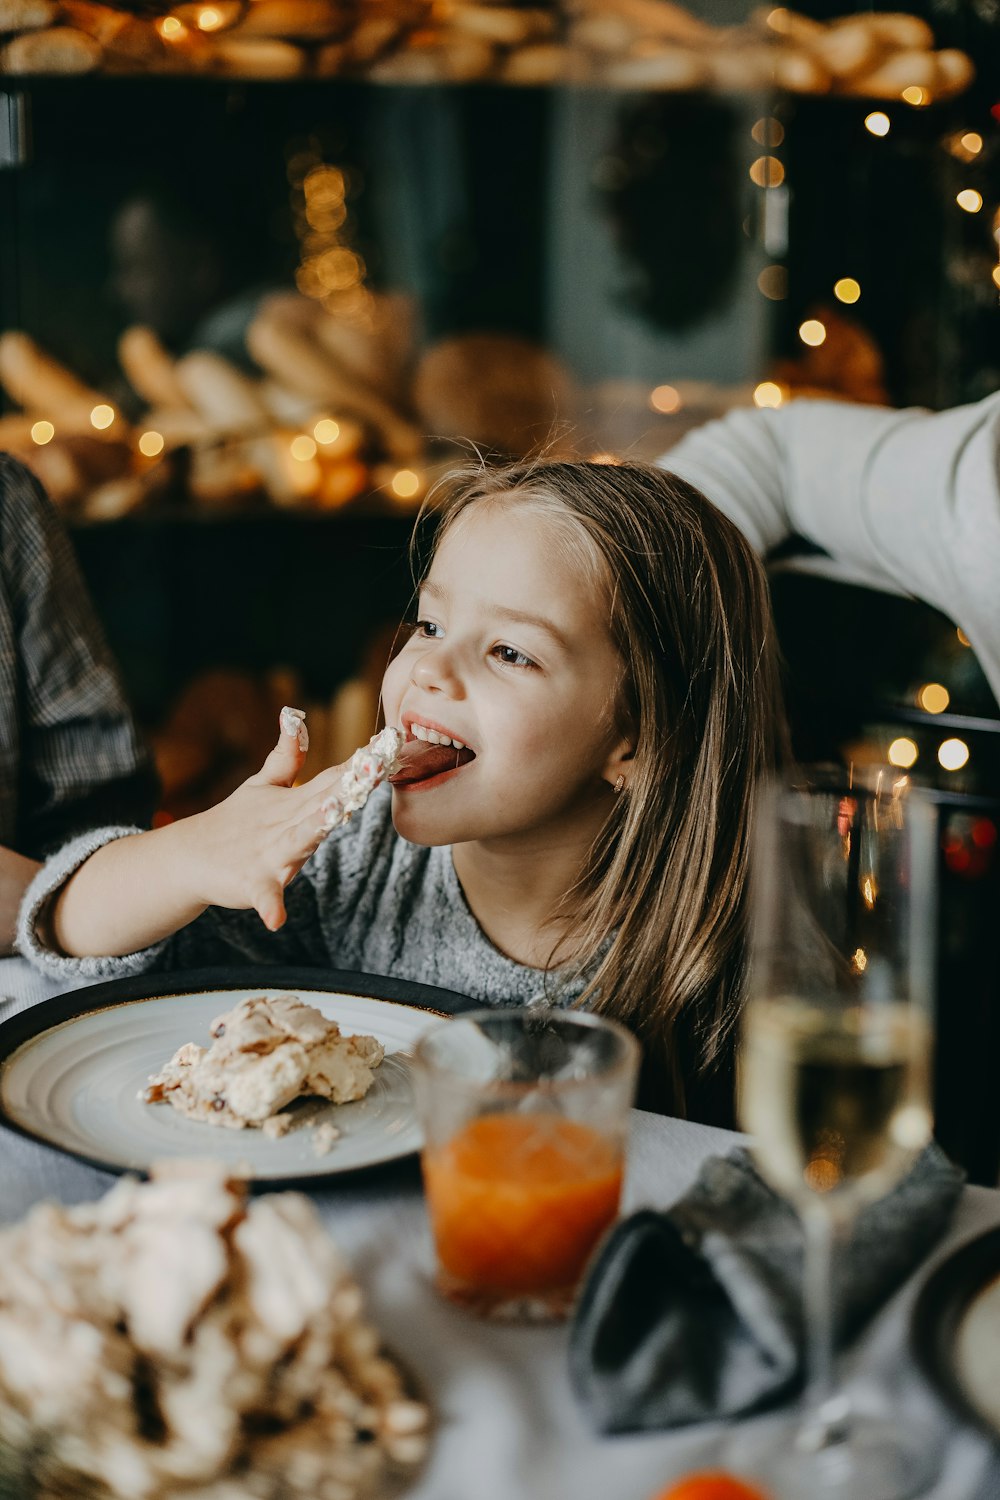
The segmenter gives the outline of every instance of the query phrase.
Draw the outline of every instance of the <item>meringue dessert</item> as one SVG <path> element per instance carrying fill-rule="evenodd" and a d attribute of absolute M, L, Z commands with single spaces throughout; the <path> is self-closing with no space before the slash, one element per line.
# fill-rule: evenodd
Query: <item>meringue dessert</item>
<path fill-rule="evenodd" d="M 368 1318 L 362 1290 L 310 1199 L 292 1191 L 249 1199 L 246 1188 L 215 1163 L 157 1163 L 148 1183 L 125 1177 L 99 1201 L 72 1207 L 40 1203 L 22 1222 L 0 1229 L 0 1477 L 4 1495 L 67 1500 L 370 1500 L 406 1485 L 428 1452 L 430 1417 Z"/>
<path fill-rule="evenodd" d="M 246 998 L 210 1025 L 212 1040 L 208 1049 L 189 1041 L 150 1080 L 139 1096 L 151 1104 L 166 1102 L 188 1118 L 233 1129 L 258 1128 L 277 1138 L 295 1126 L 295 1117 L 282 1111 L 299 1096 L 313 1096 L 339 1105 L 364 1098 L 385 1053 L 378 1039 L 365 1035 L 342 1036 L 338 1025 L 291 993 Z"/>

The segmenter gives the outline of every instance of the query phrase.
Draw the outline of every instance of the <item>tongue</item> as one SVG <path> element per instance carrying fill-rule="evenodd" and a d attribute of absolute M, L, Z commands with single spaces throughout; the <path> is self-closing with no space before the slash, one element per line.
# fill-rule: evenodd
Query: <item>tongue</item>
<path fill-rule="evenodd" d="M 397 786 L 410 784 L 459 767 L 474 758 L 474 752 L 467 749 L 435 744 L 415 739 L 405 744 L 399 752 L 400 768 L 388 777 L 391 784 Z"/>

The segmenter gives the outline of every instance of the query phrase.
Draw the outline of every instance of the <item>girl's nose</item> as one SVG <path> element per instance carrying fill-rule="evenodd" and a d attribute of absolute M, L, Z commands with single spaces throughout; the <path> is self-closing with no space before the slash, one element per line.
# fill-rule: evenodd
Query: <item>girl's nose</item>
<path fill-rule="evenodd" d="M 415 685 L 427 691 L 440 691 L 451 697 L 463 697 L 461 679 L 451 653 L 443 645 L 435 645 L 434 649 L 423 653 L 415 662 L 411 675 Z"/>

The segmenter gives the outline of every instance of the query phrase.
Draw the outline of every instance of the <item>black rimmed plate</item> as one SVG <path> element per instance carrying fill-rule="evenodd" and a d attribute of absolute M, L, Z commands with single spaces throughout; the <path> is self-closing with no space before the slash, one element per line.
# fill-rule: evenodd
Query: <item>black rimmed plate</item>
<path fill-rule="evenodd" d="M 929 1380 L 956 1414 L 985 1431 L 995 1439 L 1000 1438 L 1000 1226 L 981 1234 L 956 1250 L 937 1267 L 920 1291 L 913 1314 L 913 1345 L 919 1363 Z"/>
<path fill-rule="evenodd" d="M 103 1170 L 146 1172 L 158 1158 L 213 1157 L 253 1180 L 273 1184 L 347 1173 L 396 1160 L 418 1150 L 421 1142 L 409 1073 L 409 1056 L 420 1033 L 437 1019 L 478 1007 L 469 997 L 445 989 L 379 976 L 309 968 L 220 968 L 115 980 L 56 996 L 0 1023 L 0 1123 Z M 167 1104 L 147 1105 L 140 1096 L 147 1081 L 186 1041 L 208 1045 L 210 1021 L 246 996 L 293 992 L 337 1023 L 346 1034 L 368 1033 L 383 1043 L 386 1056 L 366 1097 L 354 1104 L 330 1106 L 326 1115 L 341 1133 L 329 1153 L 317 1155 L 313 1129 L 303 1127 L 275 1140 L 258 1131 L 219 1128 L 185 1118 Z"/>

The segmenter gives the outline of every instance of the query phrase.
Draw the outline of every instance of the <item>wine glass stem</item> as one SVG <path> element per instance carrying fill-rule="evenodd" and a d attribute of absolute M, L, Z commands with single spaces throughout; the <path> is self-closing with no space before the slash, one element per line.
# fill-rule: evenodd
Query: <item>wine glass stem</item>
<path fill-rule="evenodd" d="M 850 1411 L 849 1400 L 838 1384 L 835 1374 L 835 1320 L 833 1268 L 837 1249 L 845 1242 L 848 1223 L 842 1216 L 832 1214 L 824 1204 L 818 1203 L 803 1211 L 805 1238 L 804 1280 L 804 1304 L 807 1380 L 804 1418 L 796 1440 L 799 1447 L 813 1452 L 843 1443 L 847 1439 Z"/>

